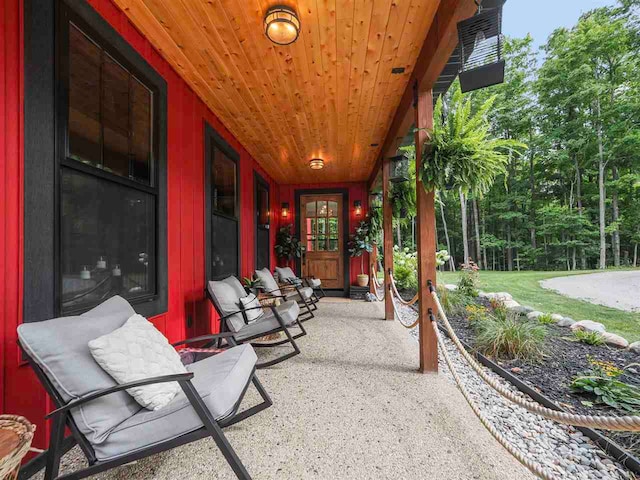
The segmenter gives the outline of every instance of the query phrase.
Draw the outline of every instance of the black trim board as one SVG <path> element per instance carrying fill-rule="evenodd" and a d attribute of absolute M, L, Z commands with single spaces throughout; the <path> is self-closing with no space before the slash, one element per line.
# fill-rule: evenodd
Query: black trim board
<path fill-rule="evenodd" d="M 295 197 L 295 233 L 300 239 L 301 225 L 301 209 L 300 202 L 301 196 L 308 195 L 337 194 L 341 194 L 343 202 L 342 212 L 343 220 L 343 261 L 344 289 L 324 289 L 328 296 L 336 296 L 335 293 L 340 293 L 345 297 L 349 297 L 350 281 L 350 258 L 347 252 L 347 244 L 349 240 L 350 229 L 349 222 L 349 192 L 348 188 L 329 188 L 327 189 L 303 189 L 295 190 L 294 199 Z M 301 258 L 295 260 L 296 273 L 301 276 Z"/>
<path fill-rule="evenodd" d="M 58 265 L 60 254 L 57 226 L 60 213 L 57 186 L 62 153 L 60 115 L 60 94 L 67 95 L 58 79 L 58 44 L 57 29 L 62 7 L 69 7 L 75 16 L 88 25 L 93 35 L 109 47 L 109 52 L 126 65 L 153 89 L 158 111 L 158 123 L 154 126 L 157 139 L 156 164 L 158 192 L 157 215 L 157 234 L 156 295 L 134 304 L 134 308 L 143 315 L 150 316 L 166 312 L 168 296 L 167 257 L 167 180 L 166 176 L 167 140 L 167 86 L 165 81 L 85 0 L 24 0 L 24 103 L 24 288 L 23 321 L 38 321 L 55 317 L 60 309 L 58 278 Z"/>
<path fill-rule="evenodd" d="M 213 280 L 211 269 L 211 255 L 212 239 L 211 218 L 212 214 L 211 207 L 211 159 L 210 155 L 212 146 L 220 150 L 236 164 L 236 215 L 235 219 L 237 227 L 237 261 L 238 271 L 234 274 L 237 278 L 242 270 L 242 261 L 240 249 L 241 241 L 240 215 L 241 209 L 241 194 L 240 189 L 241 167 L 240 156 L 213 128 L 206 120 L 204 123 L 204 165 L 205 217 L 205 252 L 204 256 L 205 264 L 205 286 L 209 280 Z M 226 218 L 232 218 L 222 215 L 220 215 Z"/>
<path fill-rule="evenodd" d="M 271 191 L 269 183 L 256 171 L 254 170 L 254 198 L 253 202 L 254 232 L 254 266 L 256 270 L 262 268 L 264 268 L 257 265 L 259 245 L 258 238 L 258 231 L 260 228 L 258 224 L 258 217 L 259 213 L 257 209 L 258 197 L 258 186 L 260 185 L 267 190 L 268 206 L 268 211 L 271 211 Z M 267 263 L 266 268 L 271 269 L 271 235 L 270 231 L 271 225 L 271 220 L 269 217 L 269 223 L 267 228 L 262 227 L 262 230 L 266 230 L 268 232 L 267 253 Z"/>

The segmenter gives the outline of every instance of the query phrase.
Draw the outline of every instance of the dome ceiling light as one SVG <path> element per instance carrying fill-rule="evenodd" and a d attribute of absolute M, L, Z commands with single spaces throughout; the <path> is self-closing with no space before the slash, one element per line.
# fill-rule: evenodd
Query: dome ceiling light
<path fill-rule="evenodd" d="M 313 170 L 319 170 L 323 168 L 324 166 L 324 162 L 323 160 L 318 158 L 313 158 L 309 163 L 309 167 Z"/>
<path fill-rule="evenodd" d="M 268 9 L 264 19 L 265 34 L 272 42 L 278 45 L 288 45 L 296 41 L 299 35 L 300 29 L 300 22 L 294 9 L 281 5 L 277 5 Z"/>

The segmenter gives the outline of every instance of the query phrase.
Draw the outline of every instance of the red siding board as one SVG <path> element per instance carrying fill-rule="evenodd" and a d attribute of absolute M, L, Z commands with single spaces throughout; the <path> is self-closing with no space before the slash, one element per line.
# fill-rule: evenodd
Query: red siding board
<path fill-rule="evenodd" d="M 207 107 L 110 0 L 89 0 L 90 4 L 164 77 L 168 88 L 168 157 L 167 172 L 168 256 L 169 292 L 167 313 L 149 319 L 172 341 L 191 335 L 217 331 L 218 323 L 204 296 L 205 277 L 204 254 L 205 243 L 204 232 L 204 122 L 208 122 L 240 155 L 241 187 L 241 219 L 240 250 L 242 254 L 241 275 L 250 275 L 254 264 L 253 171 L 257 171 L 270 183 L 274 225 L 279 214 L 279 188 Z M 47 430 L 43 416 L 52 407 L 31 369 L 22 362 L 16 344 L 16 328 L 22 320 L 22 235 L 23 133 L 22 0 L 4 0 L 0 9 L 0 182 L 4 188 L 0 189 L 0 359 L 0 411 L 25 415 L 38 425 L 34 446 L 42 448 L 46 446 Z M 187 315 L 193 318 L 193 327 L 186 329 Z M 271 233 L 275 239 L 275 227 Z"/>

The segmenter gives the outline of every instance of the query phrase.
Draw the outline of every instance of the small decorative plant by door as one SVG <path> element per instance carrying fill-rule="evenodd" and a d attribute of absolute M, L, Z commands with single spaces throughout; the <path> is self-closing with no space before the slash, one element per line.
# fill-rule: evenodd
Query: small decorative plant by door
<path fill-rule="evenodd" d="M 348 250 L 350 257 L 354 258 L 361 257 L 361 272 L 357 277 L 357 282 L 359 286 L 364 287 L 368 285 L 369 281 L 369 276 L 364 273 L 364 253 L 368 253 L 372 251 L 371 227 L 369 221 L 362 221 L 356 229 L 355 233 L 350 236 L 350 240 L 348 244 Z"/>
<path fill-rule="evenodd" d="M 282 226 L 278 231 L 276 237 L 275 252 L 277 257 L 282 261 L 289 261 L 297 258 L 301 258 L 303 251 L 303 246 L 298 238 L 297 238 L 291 233 L 293 225 Z"/>

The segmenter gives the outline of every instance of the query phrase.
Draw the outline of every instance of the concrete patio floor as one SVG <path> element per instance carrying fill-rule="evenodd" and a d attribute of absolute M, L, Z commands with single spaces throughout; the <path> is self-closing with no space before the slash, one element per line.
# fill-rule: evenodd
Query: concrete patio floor
<path fill-rule="evenodd" d="M 259 371 L 259 377 L 273 399 L 274 406 L 244 422 L 225 430 L 229 439 L 254 479 L 529 479 L 534 477 L 502 448 L 480 424 L 457 389 L 443 376 L 417 374 L 418 346 L 398 323 L 382 321 L 382 304 L 323 299 L 315 318 L 305 323 L 309 335 L 299 340 L 302 354 L 274 367 Z M 200 441 L 100 475 L 94 478 L 127 479 L 228 479 L 235 478 L 211 439 Z M 77 452 L 71 451 L 64 462 L 68 468 L 77 462 Z M 256 397 L 251 390 L 244 403 L 253 402 Z"/>

